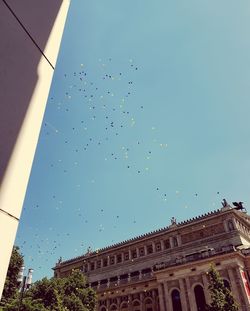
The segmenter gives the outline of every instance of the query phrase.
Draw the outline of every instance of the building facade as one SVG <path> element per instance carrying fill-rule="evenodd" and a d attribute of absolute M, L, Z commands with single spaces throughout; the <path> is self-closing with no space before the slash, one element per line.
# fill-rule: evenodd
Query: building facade
<path fill-rule="evenodd" d="M 213 262 L 223 279 L 226 286 L 230 288 L 242 311 L 250 310 L 250 289 L 249 285 L 250 267 L 250 218 L 245 211 L 235 209 L 226 203 L 222 209 L 179 223 L 173 217 L 170 226 L 131 239 L 73 259 L 58 262 L 53 269 L 55 277 L 64 277 L 71 273 L 72 269 L 79 269 L 87 275 L 90 286 L 96 290 L 98 295 L 98 311 L 203 311 L 206 303 L 211 302 L 208 287 L 208 277 L 206 273 Z"/>

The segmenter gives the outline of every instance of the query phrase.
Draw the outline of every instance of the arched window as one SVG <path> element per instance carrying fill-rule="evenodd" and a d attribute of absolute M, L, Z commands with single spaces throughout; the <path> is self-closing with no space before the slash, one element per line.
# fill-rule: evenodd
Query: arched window
<path fill-rule="evenodd" d="M 123 302 L 120 308 L 122 311 L 127 311 L 128 309 L 128 305 L 125 301 L 124 304 Z"/>
<path fill-rule="evenodd" d="M 118 311 L 118 309 L 116 305 L 112 305 L 110 309 L 110 310 L 114 311 Z"/>
<path fill-rule="evenodd" d="M 228 223 L 228 227 L 229 231 L 233 231 L 234 229 L 234 225 L 232 220 L 229 220 Z"/>
<path fill-rule="evenodd" d="M 197 308 L 197 311 L 205 311 L 206 305 L 206 303 L 204 293 L 203 287 L 200 285 L 196 285 L 194 289 L 195 296 Z"/>
<path fill-rule="evenodd" d="M 138 300 L 134 300 L 136 301 L 133 301 L 132 306 L 133 306 L 132 310 L 135 311 L 140 311 L 141 307 L 140 309 L 141 305 L 140 302 Z"/>
<path fill-rule="evenodd" d="M 229 282 L 225 279 L 223 279 L 224 286 L 228 289 L 231 290 Z"/>
<path fill-rule="evenodd" d="M 148 299 L 147 297 L 144 301 L 144 309 L 142 310 L 149 311 L 153 311 L 153 304 L 152 299 L 148 297 Z"/>
<path fill-rule="evenodd" d="M 176 311 L 182 311 L 181 301 L 180 296 L 180 292 L 176 289 L 174 290 L 173 290 L 171 295 L 172 299 L 173 310 Z"/>
<path fill-rule="evenodd" d="M 106 307 L 102 306 L 100 310 L 101 311 L 106 311 Z"/>

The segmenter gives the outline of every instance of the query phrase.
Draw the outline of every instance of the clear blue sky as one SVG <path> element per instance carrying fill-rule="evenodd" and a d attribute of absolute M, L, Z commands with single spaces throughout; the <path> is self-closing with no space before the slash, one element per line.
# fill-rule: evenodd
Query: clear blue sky
<path fill-rule="evenodd" d="M 250 179 L 249 103 L 250 93 L 250 41 L 249 37 L 250 21 L 250 1 L 204 1 L 192 0 L 188 1 L 96 0 L 92 1 L 74 0 L 71 4 L 53 81 L 51 88 L 16 241 L 25 256 L 25 266 L 35 268 L 34 279 L 52 275 L 52 268 L 60 256 L 66 259 L 83 254 L 90 245 L 93 250 L 168 225 L 173 215 L 180 221 L 219 208 L 224 197 L 230 202 L 242 200 L 249 207 Z"/>

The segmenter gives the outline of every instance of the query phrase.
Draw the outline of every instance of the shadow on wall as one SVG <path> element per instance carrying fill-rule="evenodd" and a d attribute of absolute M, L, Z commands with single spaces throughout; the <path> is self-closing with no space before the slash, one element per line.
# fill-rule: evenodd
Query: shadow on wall
<path fill-rule="evenodd" d="M 7 6 L 8 5 L 43 52 L 63 0 L 45 0 L 41 1 L 37 0 L 24 0 L 20 1 L 12 0 L 0 0 L 0 36 L 1 40 L 0 47 L 0 184 L 1 184 L 10 158 L 31 98 L 38 79 L 37 70 L 42 54 L 29 37 L 10 10 Z M 52 69 L 48 62 L 48 66 Z"/>

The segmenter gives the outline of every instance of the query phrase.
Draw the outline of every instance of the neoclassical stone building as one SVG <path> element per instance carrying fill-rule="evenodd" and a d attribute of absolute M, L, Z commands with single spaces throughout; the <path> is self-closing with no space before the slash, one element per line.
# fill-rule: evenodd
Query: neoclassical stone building
<path fill-rule="evenodd" d="M 250 257 L 250 217 L 244 211 L 233 208 L 225 203 L 222 209 L 179 223 L 173 218 L 170 226 L 131 239 L 70 260 L 58 262 L 54 268 L 55 277 L 62 277 L 71 273 L 72 269 L 81 269 L 88 277 L 89 285 L 98 291 L 98 311 L 203 311 L 205 304 L 210 302 L 208 287 L 208 279 L 206 274 L 212 261 L 223 278 L 225 285 L 230 287 L 235 298 L 239 303 L 241 311 L 250 310 L 250 289 L 249 285 Z"/>

